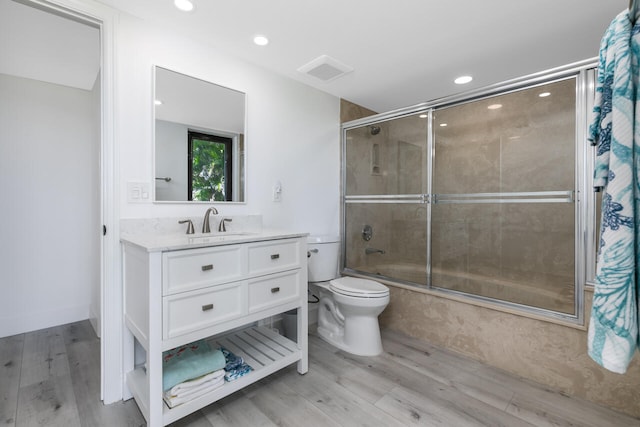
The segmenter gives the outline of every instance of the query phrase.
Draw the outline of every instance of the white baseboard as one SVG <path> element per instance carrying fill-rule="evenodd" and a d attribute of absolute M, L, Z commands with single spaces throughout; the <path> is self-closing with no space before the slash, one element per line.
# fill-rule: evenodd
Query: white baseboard
<path fill-rule="evenodd" d="M 0 338 L 24 333 L 57 326 L 88 319 L 90 310 L 88 305 L 59 308 L 43 311 L 24 313 L 19 316 L 7 317 L 0 317 Z"/>

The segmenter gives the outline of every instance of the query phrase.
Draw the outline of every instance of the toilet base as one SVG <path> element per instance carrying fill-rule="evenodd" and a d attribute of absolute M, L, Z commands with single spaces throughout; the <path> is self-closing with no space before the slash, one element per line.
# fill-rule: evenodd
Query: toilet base
<path fill-rule="evenodd" d="M 378 320 L 378 316 L 389 303 L 389 295 L 378 298 L 364 298 L 341 295 L 333 292 L 327 287 L 320 285 L 320 299 L 318 311 L 318 333 L 323 340 L 343 351 L 360 356 L 377 356 L 383 352 Z"/>
<path fill-rule="evenodd" d="M 368 345 L 356 347 L 345 344 L 344 338 L 344 329 L 340 328 L 333 330 L 331 330 L 319 324 L 317 330 L 319 336 L 325 341 L 343 351 L 360 356 L 377 356 L 384 352 L 379 334 L 379 329 L 376 339 L 372 339 Z"/>

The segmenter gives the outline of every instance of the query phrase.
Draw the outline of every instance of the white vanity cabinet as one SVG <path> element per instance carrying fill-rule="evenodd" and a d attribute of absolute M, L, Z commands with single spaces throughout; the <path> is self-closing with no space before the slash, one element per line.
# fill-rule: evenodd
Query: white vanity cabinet
<path fill-rule="evenodd" d="M 124 318 L 127 331 L 124 348 L 124 358 L 127 386 L 151 427 L 166 425 L 179 419 L 295 362 L 299 373 L 304 374 L 308 370 L 307 319 L 307 265 L 306 234 L 261 233 L 252 236 L 223 237 L 197 240 L 182 236 L 168 241 L 123 236 Z M 247 375 L 228 383 L 206 395 L 171 409 L 162 400 L 162 352 L 203 338 L 208 340 L 213 348 L 223 346 L 243 357 L 254 370 Z M 258 325 L 258 321 L 297 308 L 297 342 L 293 342 L 269 328 Z"/>

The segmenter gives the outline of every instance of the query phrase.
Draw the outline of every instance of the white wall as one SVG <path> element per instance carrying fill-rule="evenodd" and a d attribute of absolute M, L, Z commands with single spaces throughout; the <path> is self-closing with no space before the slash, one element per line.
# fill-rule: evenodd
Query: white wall
<path fill-rule="evenodd" d="M 121 194 L 120 217 L 125 218 L 195 216 L 204 214 L 204 205 L 136 203 L 127 202 L 127 182 L 146 182 L 153 186 L 152 109 L 152 68 L 154 64 L 247 93 L 247 109 L 248 183 L 246 204 L 216 205 L 222 215 L 262 214 L 265 226 L 315 233 L 339 233 L 339 177 L 340 159 L 339 136 L 339 99 L 268 71 L 221 53 L 206 45 L 206 41 L 195 42 L 171 33 L 169 29 L 159 29 L 127 15 L 119 17 L 116 84 L 117 88 L 116 137 L 120 153 L 120 190 Z M 282 184 L 282 203 L 271 202 L 273 184 L 279 180 Z"/>
<path fill-rule="evenodd" d="M 156 180 L 155 184 L 156 192 L 156 199 L 165 201 L 178 200 L 186 200 L 188 191 L 188 163 L 187 159 L 188 151 L 188 126 L 182 124 L 159 120 L 155 120 L 156 156 L 155 155 L 156 166 L 155 177 L 170 177 L 171 181 Z"/>
<path fill-rule="evenodd" d="M 98 178 L 98 143 L 95 139 L 92 92 L 0 74 L 0 182 L 0 197 L 3 201 L 2 218 L 0 225 L 0 337 L 89 318 L 91 285 L 98 278 L 99 266 L 99 206 L 95 202 L 100 186 Z"/>
<path fill-rule="evenodd" d="M 91 169 L 91 173 L 90 177 L 93 182 L 91 224 L 91 231 L 96 230 L 100 233 L 102 226 L 100 207 L 101 205 L 101 181 L 100 146 L 102 126 L 101 104 L 102 100 L 101 93 L 101 76 L 98 72 L 91 95 L 92 132 L 91 157 L 94 163 Z M 101 284 L 100 280 L 101 274 L 100 268 L 101 256 L 101 241 L 100 237 L 95 237 L 92 241 L 93 247 L 91 252 L 96 254 L 92 258 L 93 266 L 92 271 L 90 301 L 90 311 L 89 318 L 97 336 L 100 337 L 101 333 Z"/>

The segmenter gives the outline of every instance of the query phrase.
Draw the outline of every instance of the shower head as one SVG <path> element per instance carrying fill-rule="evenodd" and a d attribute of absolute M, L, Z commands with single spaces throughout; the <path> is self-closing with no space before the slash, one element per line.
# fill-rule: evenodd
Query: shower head
<path fill-rule="evenodd" d="M 378 126 L 373 125 L 369 126 L 371 134 L 372 135 L 376 135 L 380 133 L 381 128 Z"/>

